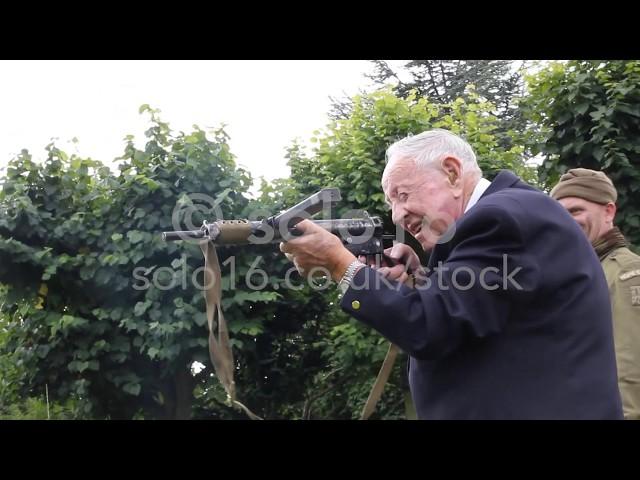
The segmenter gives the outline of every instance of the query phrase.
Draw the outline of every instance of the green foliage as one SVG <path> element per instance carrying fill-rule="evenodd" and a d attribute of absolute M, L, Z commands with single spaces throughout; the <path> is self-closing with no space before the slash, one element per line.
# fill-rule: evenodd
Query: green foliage
<path fill-rule="evenodd" d="M 381 86 L 394 79 L 398 80 L 394 88 L 396 94 L 404 99 L 414 90 L 418 96 L 427 98 L 433 103 L 450 103 L 460 97 L 468 100 L 466 88 L 470 85 L 474 85 L 478 94 L 493 104 L 500 113 L 507 114 L 507 110 L 512 106 L 512 99 L 522 94 L 522 84 L 519 72 L 513 67 L 516 62 L 505 60 L 414 60 L 406 62 L 403 67 L 404 72 L 409 74 L 409 80 L 399 80 L 399 74 L 385 61 L 373 61 L 375 72 L 369 77 Z"/>
<path fill-rule="evenodd" d="M 51 403 L 47 405 L 46 399 L 42 398 L 29 397 L 29 398 L 0 406 L 0 420 L 74 420 L 87 418 L 80 403 L 69 398 L 65 403 Z"/>
<path fill-rule="evenodd" d="M 506 150 L 514 146 L 522 146 L 526 120 L 518 107 L 518 101 L 525 94 L 523 74 L 530 62 L 501 60 L 414 60 L 406 62 L 399 68 L 392 66 L 388 61 L 374 60 L 374 73 L 367 76 L 380 87 L 392 84 L 394 93 L 402 99 L 414 94 L 421 98 L 425 98 L 431 103 L 443 105 L 443 113 L 447 110 L 446 104 L 451 104 L 459 98 L 472 103 L 480 98 L 492 105 L 491 113 L 495 118 L 496 124 L 493 132 L 500 146 Z M 334 100 L 332 116 L 336 119 L 347 118 L 354 107 L 351 100 L 343 101 Z"/>
<path fill-rule="evenodd" d="M 637 140 L 637 133 L 640 129 L 640 61 L 571 61 L 566 63 L 555 62 L 535 75 L 528 77 L 530 94 L 522 106 L 530 119 L 539 126 L 536 136 L 535 152 L 544 155 L 544 160 L 539 171 L 540 180 L 550 189 L 557 183 L 561 174 L 570 168 L 581 167 L 604 171 L 610 176 L 619 193 L 617 223 L 631 242 L 640 246 L 640 203 L 637 198 L 640 187 L 640 145 Z"/>
<path fill-rule="evenodd" d="M 496 117 L 491 113 L 493 106 L 470 91 L 471 102 L 458 98 L 449 104 L 438 104 L 412 94 L 405 99 L 398 97 L 387 89 L 369 95 L 355 96 L 353 110 L 349 118 L 335 121 L 327 126 L 324 136 L 313 139 L 318 145 L 313 159 L 306 159 L 296 147 L 290 151 L 293 186 L 298 191 L 311 192 L 329 184 L 341 188 L 347 195 L 348 208 L 362 208 L 366 206 L 377 212 L 384 210 L 384 198 L 380 186 L 380 180 L 385 161 L 385 151 L 390 144 L 409 134 L 416 134 L 431 128 L 443 128 L 465 137 L 476 153 L 480 167 L 488 178 L 493 178 L 499 169 L 509 168 L 529 182 L 535 180 L 535 171 L 525 165 L 522 156 L 525 148 L 517 146 L 506 149 L 498 144 L 495 132 L 498 123 Z"/>
<path fill-rule="evenodd" d="M 0 283 L 7 285 L 2 304 L 6 332 L 0 350 L 11 353 L 15 367 L 21 370 L 20 395 L 24 398 L 49 387 L 50 397 L 65 400 L 74 396 L 86 399 L 95 418 L 131 418 L 142 410 L 146 418 L 174 418 L 188 415 L 197 379 L 190 374 L 190 364 L 196 359 L 208 364 L 203 294 L 191 284 L 192 278 L 202 282 L 193 272 L 204 263 L 198 245 L 164 244 L 158 232 L 175 229 L 171 222 L 175 206 L 192 206 L 191 193 L 203 194 L 217 200 L 225 219 L 244 216 L 248 201 L 243 195 L 252 182 L 248 173 L 236 167 L 223 129 L 214 130 L 209 135 L 195 126 L 191 133 L 174 135 L 153 109 L 143 105 L 141 112 L 151 114 L 151 126 L 146 133 L 147 141 L 143 150 L 137 149 L 129 135 L 116 175 L 99 161 L 67 154 L 52 144 L 47 147 L 48 156 L 43 163 L 35 163 L 27 150 L 9 163 L 0 198 Z M 274 298 L 238 292 L 226 296 L 228 314 L 242 325 L 249 317 L 251 305 Z M 254 334 L 263 327 L 258 319 L 246 328 L 235 326 L 238 336 Z M 196 226 L 211 215 L 211 210 L 196 210 L 191 219 Z M 247 270 L 253 257 L 237 255 L 235 262 Z M 182 224 L 188 209 L 182 209 L 174 217 Z M 235 252 L 221 252 L 221 260 Z"/>

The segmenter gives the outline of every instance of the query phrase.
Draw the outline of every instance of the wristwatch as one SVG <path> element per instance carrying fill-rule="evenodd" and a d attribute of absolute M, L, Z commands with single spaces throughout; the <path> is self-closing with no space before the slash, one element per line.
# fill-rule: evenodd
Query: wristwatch
<path fill-rule="evenodd" d="M 344 295 L 350 286 L 352 282 L 356 272 L 362 267 L 367 266 L 360 261 L 356 259 L 349 265 L 345 273 L 338 284 L 338 288 L 340 289 L 342 295 Z"/>

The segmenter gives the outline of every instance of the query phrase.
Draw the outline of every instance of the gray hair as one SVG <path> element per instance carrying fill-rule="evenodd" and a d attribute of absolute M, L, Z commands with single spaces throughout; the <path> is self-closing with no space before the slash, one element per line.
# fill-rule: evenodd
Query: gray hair
<path fill-rule="evenodd" d="M 395 157 L 413 159 L 420 168 L 434 167 L 448 155 L 454 156 L 462 162 L 463 172 L 482 176 L 482 171 L 478 165 L 476 157 L 470 145 L 463 139 L 447 130 L 441 129 L 434 129 L 415 135 L 406 137 L 396 142 L 389 147 L 386 153 L 387 163 Z"/>

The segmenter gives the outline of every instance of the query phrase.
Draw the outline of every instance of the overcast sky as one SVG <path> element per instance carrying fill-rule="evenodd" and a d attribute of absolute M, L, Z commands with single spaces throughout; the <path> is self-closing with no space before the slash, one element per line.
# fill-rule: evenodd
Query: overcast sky
<path fill-rule="evenodd" d="M 290 175 L 284 159 L 285 148 L 297 137 L 305 142 L 329 121 L 330 96 L 352 95 L 372 84 L 363 75 L 372 71 L 371 63 L 366 61 L 132 61 L 1 61 L 0 68 L 0 169 L 23 148 L 28 148 L 36 160 L 46 158 L 44 147 L 56 136 L 58 146 L 69 153 L 76 153 L 109 163 L 123 152 L 125 135 L 134 134 L 139 147 L 144 145 L 143 131 L 148 127 L 148 114 L 139 115 L 138 107 L 146 103 L 161 110 L 161 117 L 175 131 L 189 131 L 194 123 L 205 129 L 226 123 L 232 151 L 237 157 L 237 162 L 247 168 L 256 179 L 260 176 L 271 179 Z M 80 142 L 74 146 L 70 141 L 74 136 Z"/>

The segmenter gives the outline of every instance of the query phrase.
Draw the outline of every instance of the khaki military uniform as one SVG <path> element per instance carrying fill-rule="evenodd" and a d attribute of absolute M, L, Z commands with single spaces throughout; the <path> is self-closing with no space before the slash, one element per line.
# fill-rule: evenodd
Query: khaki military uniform
<path fill-rule="evenodd" d="M 611 298 L 615 348 L 618 371 L 619 388 L 621 393 L 625 419 L 640 419 L 640 257 L 625 247 L 621 247 L 614 250 L 602 260 L 602 264 L 609 288 Z"/>

